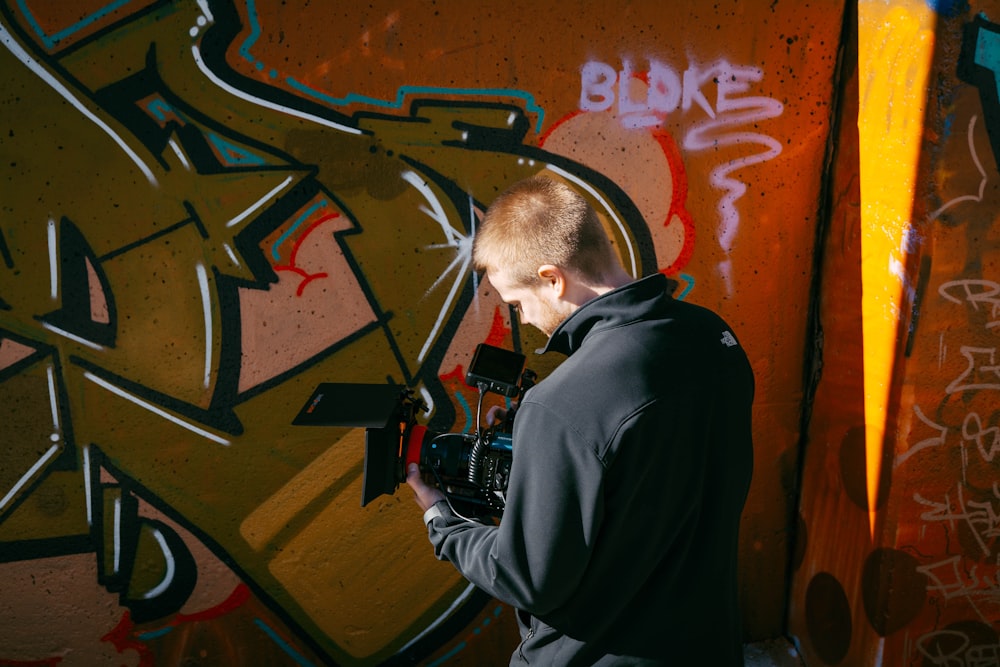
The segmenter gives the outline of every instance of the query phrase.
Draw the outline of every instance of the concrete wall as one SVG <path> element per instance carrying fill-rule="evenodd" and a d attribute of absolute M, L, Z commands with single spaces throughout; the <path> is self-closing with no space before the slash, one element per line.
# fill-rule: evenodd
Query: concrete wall
<path fill-rule="evenodd" d="M 996 665 L 1000 661 L 997 518 L 1000 497 L 996 457 L 1000 444 L 1000 367 L 997 360 L 1000 235 L 997 220 L 1000 209 L 1000 105 L 996 94 L 1000 67 L 1000 4 L 992 2 L 947 3 L 859 1 L 845 70 L 838 150 L 831 179 L 830 218 L 822 260 L 824 281 L 818 304 L 823 346 L 823 373 L 816 390 L 806 449 L 789 625 L 808 665 Z"/>
<path fill-rule="evenodd" d="M 398 382 L 415 388 L 431 405 L 430 425 L 440 430 L 469 430 L 476 396 L 461 380 L 476 342 L 487 341 L 529 351 L 529 365 L 543 375 L 557 362 L 530 354 L 540 343 L 468 269 L 468 250 L 476 217 L 507 184 L 540 171 L 576 184 L 600 209 L 626 265 L 636 276 L 661 270 L 680 281 L 679 297 L 718 309 L 739 331 L 757 374 L 755 472 L 740 543 L 747 639 L 778 636 L 784 629 L 792 517 L 795 513 L 801 416 L 813 343 L 809 316 L 843 13 L 840 0 L 687 2 L 376 2 L 364 4 L 266 0 L 60 3 L 7 0 L 0 9 L 0 153 L 4 171 L 0 233 L 0 662 L 7 664 L 373 664 L 398 654 L 427 663 L 503 664 L 516 641 L 512 611 L 470 590 L 449 565 L 435 561 L 408 490 L 359 507 L 363 451 L 361 429 L 293 427 L 291 420 L 318 382 Z M 987 303 L 964 296 L 965 282 L 945 290 L 937 306 L 982 319 Z M 987 279 L 952 266 L 946 280 Z M 953 125 L 958 151 L 966 115 Z M 955 183 L 945 200 L 968 191 Z M 954 345 L 986 346 L 969 337 Z"/>

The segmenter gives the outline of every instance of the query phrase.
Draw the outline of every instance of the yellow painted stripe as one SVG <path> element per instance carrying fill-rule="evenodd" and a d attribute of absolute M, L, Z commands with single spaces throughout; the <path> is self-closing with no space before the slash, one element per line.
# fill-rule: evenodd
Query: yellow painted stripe
<path fill-rule="evenodd" d="M 922 0 L 864 0 L 859 3 L 859 117 L 862 256 L 861 260 L 866 448 L 869 521 L 873 543 L 875 538 L 875 509 L 887 423 L 890 418 L 888 411 L 906 277 L 906 240 L 910 228 L 927 93 L 927 82 L 934 42 L 934 14 Z"/>

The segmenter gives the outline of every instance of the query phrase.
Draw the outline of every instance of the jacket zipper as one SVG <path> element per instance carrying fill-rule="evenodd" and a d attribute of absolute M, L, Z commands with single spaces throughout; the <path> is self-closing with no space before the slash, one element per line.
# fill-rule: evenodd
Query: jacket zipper
<path fill-rule="evenodd" d="M 534 634 L 534 620 L 532 617 L 532 623 L 529 627 L 524 639 L 523 639 L 518 648 L 518 651 L 521 658 L 526 664 L 530 664 L 524 654 L 523 648 L 528 641 L 531 640 Z"/>

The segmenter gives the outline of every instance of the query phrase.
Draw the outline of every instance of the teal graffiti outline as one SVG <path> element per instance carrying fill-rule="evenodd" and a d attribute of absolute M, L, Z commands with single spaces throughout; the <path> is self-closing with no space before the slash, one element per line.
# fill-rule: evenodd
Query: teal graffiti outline
<path fill-rule="evenodd" d="M 467 639 L 462 639 L 449 651 L 433 662 L 429 663 L 427 667 L 438 667 L 457 655 L 467 648 L 468 644 Z M 478 626 L 472 630 L 472 635 L 480 635 L 486 627 L 490 625 L 493 619 L 499 618 L 503 610 L 502 606 L 498 605 L 494 609 L 491 616 L 487 616 L 482 622 L 480 626 Z"/>
<path fill-rule="evenodd" d="M 257 618 L 253 621 L 271 640 L 299 665 L 303 667 L 314 667 L 314 664 L 298 652 L 287 642 L 272 628 L 261 619 Z"/>
<path fill-rule="evenodd" d="M 278 238 L 272 246 L 271 253 L 274 260 L 280 261 L 279 248 L 288 238 L 292 236 L 305 220 L 318 210 L 327 206 L 329 202 L 324 198 L 312 205 L 297 218 L 289 229 Z"/>
<path fill-rule="evenodd" d="M 518 98 L 524 103 L 526 111 L 538 115 L 534 131 L 539 132 L 543 124 L 545 113 L 544 109 L 537 104 L 533 95 L 529 92 L 517 89 L 495 88 L 453 88 L 433 86 L 402 86 L 397 89 L 396 99 L 392 101 L 378 99 L 350 92 L 344 97 L 335 97 L 312 88 L 289 76 L 284 79 L 290 87 L 303 94 L 333 106 L 347 106 L 353 104 L 365 104 L 393 110 L 402 110 L 407 96 L 443 95 L 469 97 L 492 97 L 501 96 Z M 255 0 L 246 0 L 246 5 L 251 32 L 238 49 L 238 53 L 250 64 L 262 72 L 267 66 L 250 53 L 261 33 L 261 29 L 255 5 Z M 268 72 L 272 78 L 277 78 L 277 71 L 271 67 Z"/>
<path fill-rule="evenodd" d="M 674 298 L 678 300 L 683 301 L 690 292 L 694 289 L 695 283 L 695 278 L 691 274 L 679 273 L 678 277 L 683 279 L 685 283 L 680 294 Z"/>
<path fill-rule="evenodd" d="M 91 14 L 82 18 L 72 25 L 51 35 L 47 34 L 37 21 L 27 5 L 26 0 L 17 0 L 18 7 L 31 28 L 48 49 L 52 49 L 62 40 L 72 35 L 120 8 L 132 2 L 132 0 L 114 0 Z"/>

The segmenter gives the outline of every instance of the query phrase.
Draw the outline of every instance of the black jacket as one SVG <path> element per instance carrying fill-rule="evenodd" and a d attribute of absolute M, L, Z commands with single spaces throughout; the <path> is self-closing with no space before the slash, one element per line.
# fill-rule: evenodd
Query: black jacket
<path fill-rule="evenodd" d="M 528 391 L 516 414 L 513 435 L 513 463 L 504 513 L 499 526 L 485 526 L 446 514 L 429 522 L 429 534 L 438 557 L 451 561 L 465 577 L 480 588 L 523 611 L 522 640 L 510 664 L 557 665 L 630 664 L 741 665 L 743 660 L 737 589 L 737 530 L 752 471 L 751 416 L 753 377 L 746 355 L 727 324 L 709 310 L 671 298 L 663 275 L 654 275 L 609 292 L 585 304 L 557 327 L 546 348 L 569 356 L 550 376 Z"/>

